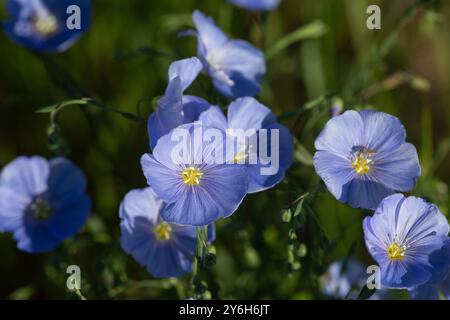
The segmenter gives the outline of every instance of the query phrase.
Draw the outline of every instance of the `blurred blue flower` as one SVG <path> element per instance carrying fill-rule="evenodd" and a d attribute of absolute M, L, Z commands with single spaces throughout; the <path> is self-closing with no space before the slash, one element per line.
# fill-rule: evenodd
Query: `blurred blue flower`
<path fill-rule="evenodd" d="M 170 223 L 199 226 L 206 225 L 218 219 L 229 216 L 237 209 L 247 192 L 247 173 L 241 165 L 229 164 L 223 159 L 224 139 L 220 138 L 206 143 L 201 132 L 207 129 L 197 123 L 182 125 L 168 134 L 160 138 L 152 154 L 144 154 L 141 159 L 142 168 L 148 183 L 162 200 L 167 203 L 161 213 L 162 219 Z M 184 137 L 180 150 L 180 143 L 174 137 L 179 135 Z"/>
<path fill-rule="evenodd" d="M 382 287 L 402 289 L 412 289 L 429 281 L 438 282 L 444 278 L 449 269 L 450 263 L 450 241 L 448 235 L 450 228 L 446 219 L 436 206 L 416 197 L 405 197 L 401 194 L 395 194 L 384 199 L 376 210 L 374 216 L 365 218 L 363 224 L 366 245 L 370 253 L 380 267 Z"/>
<path fill-rule="evenodd" d="M 211 18 L 196 10 L 193 14 L 193 19 L 197 30 L 198 46 L 198 56 L 202 61 L 206 71 L 213 80 L 214 85 L 219 92 L 228 97 L 233 97 L 256 96 L 260 91 L 260 83 L 266 70 L 265 62 L 263 53 L 246 41 L 240 40 L 230 40 Z"/>
<path fill-rule="evenodd" d="M 450 301 L 450 274 L 448 274 L 444 280 L 438 283 L 434 284 L 425 284 L 420 286 L 416 289 L 410 292 L 411 298 L 415 300 L 439 300 L 443 298 Z"/>
<path fill-rule="evenodd" d="M 120 243 L 124 251 L 133 256 L 136 261 L 142 266 L 146 266 L 148 272 L 152 275 L 157 278 L 177 277 L 187 273 L 191 272 L 194 255 L 196 247 L 196 228 L 191 226 L 184 226 L 169 224 L 161 220 L 160 214 L 165 204 L 156 196 L 151 188 L 148 187 L 144 189 L 131 190 L 124 198 L 120 205 L 121 233 Z M 208 241 L 212 242 L 215 236 L 214 225 L 208 226 Z"/>
<path fill-rule="evenodd" d="M 348 111 L 329 120 L 315 142 L 317 151 L 314 157 L 314 165 L 318 175 L 322 178 L 330 192 L 340 201 L 348 204 L 353 207 L 368 209 L 375 209 L 382 199 L 398 191 L 406 192 L 414 187 L 421 171 L 417 153 L 415 147 L 409 143 L 405 143 L 406 135 L 405 129 L 396 117 L 380 112 L 365 110 L 360 112 Z"/>
<path fill-rule="evenodd" d="M 282 0 L 229 0 L 231 3 L 243 8 L 253 11 L 269 11 L 273 10 L 277 8 L 281 1 Z"/>
<path fill-rule="evenodd" d="M 86 186 L 86 181 L 82 171 L 69 160 L 62 158 L 56 158 L 49 161 L 37 156 L 32 157 L 19 157 L 3 168 L 0 177 L 0 231 L 13 233 L 19 249 L 32 253 L 44 252 L 52 250 L 58 246 L 61 241 L 75 234 L 86 222 L 91 206 L 89 197 L 85 194 Z"/>
<path fill-rule="evenodd" d="M 284 178 L 285 172 L 292 164 L 293 156 L 293 138 L 288 128 L 278 123 L 274 114 L 265 106 L 260 103 L 255 99 L 250 97 L 240 98 L 231 103 L 228 109 L 228 120 L 224 115 L 222 111 L 216 106 L 211 107 L 200 115 L 199 119 L 205 126 L 218 128 L 224 131 L 229 130 L 243 130 L 249 134 L 245 140 L 239 141 L 236 150 L 235 158 L 238 163 L 245 164 L 249 177 L 248 193 L 255 193 L 272 187 L 278 183 Z M 274 151 L 278 153 L 279 160 L 277 172 L 269 175 L 261 175 L 261 169 L 269 166 L 270 164 L 264 156 L 257 144 L 262 143 L 258 136 L 262 129 L 265 130 L 278 130 L 278 147 L 272 143 L 270 131 L 267 131 L 267 149 L 269 152 L 274 145 Z M 257 163 L 251 164 L 249 161 L 253 156 Z"/>
<path fill-rule="evenodd" d="M 10 38 L 15 42 L 27 48 L 41 52 L 63 52 L 73 45 L 76 40 L 89 29 L 91 22 L 91 4 L 89 0 L 8 0 L 7 5 L 7 9 L 11 16 L 11 20 L 3 23 L 3 29 Z M 75 20 L 72 21 L 72 16 L 75 11 L 69 10 L 71 5 L 77 5 L 80 9 L 79 24 L 77 25 Z"/>
<path fill-rule="evenodd" d="M 357 299 L 362 288 L 366 285 L 369 275 L 366 271 L 366 267 L 359 261 L 350 257 L 349 259 L 341 259 L 330 264 L 326 272 L 320 279 L 320 285 L 322 293 L 329 298 L 338 299 Z M 384 289 L 379 289 L 370 298 L 371 300 L 386 299 L 388 298 L 388 290 Z"/>
<path fill-rule="evenodd" d="M 160 100 L 156 111 L 151 114 L 148 119 L 148 132 L 150 141 L 150 145 L 152 149 L 156 146 L 158 139 L 168 133 L 173 129 L 183 124 L 192 122 L 198 119 L 199 114 L 204 111 L 210 106 L 208 102 L 201 98 L 193 96 L 183 95 L 183 93 L 197 77 L 202 68 L 202 64 L 198 58 L 194 57 L 173 62 L 169 68 L 169 82 L 165 94 Z"/>

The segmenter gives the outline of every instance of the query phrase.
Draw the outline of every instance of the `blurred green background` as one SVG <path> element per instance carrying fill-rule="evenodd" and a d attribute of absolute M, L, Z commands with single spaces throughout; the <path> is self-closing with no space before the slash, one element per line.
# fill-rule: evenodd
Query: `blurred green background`
<path fill-rule="evenodd" d="M 136 113 L 139 100 L 140 110 L 145 118 L 153 109 L 152 100 L 165 92 L 168 65 L 173 60 L 196 55 L 196 41 L 189 37 L 177 37 L 178 32 L 192 27 L 191 14 L 196 8 L 211 16 L 231 37 L 246 39 L 270 54 L 260 100 L 272 109 L 292 131 L 296 138 L 295 162 L 282 183 L 272 190 L 247 196 L 239 210 L 231 218 L 217 222 L 217 265 L 204 273 L 213 298 L 274 298 L 300 299 L 323 298 L 319 292 L 317 279 L 331 261 L 346 256 L 354 256 L 368 264 L 373 263 L 363 245 L 361 221 L 369 213 L 340 204 L 322 186 L 311 164 L 314 140 L 329 117 L 329 107 L 340 99 L 346 108 L 370 107 L 398 116 L 406 127 L 409 141 L 418 147 L 423 173 L 412 194 L 424 197 L 437 204 L 447 216 L 449 207 L 448 188 L 450 173 L 448 152 L 450 148 L 450 1 L 283 0 L 278 10 L 265 14 L 251 13 L 233 6 L 224 0 L 167 0 L 145 1 L 94 0 L 93 26 L 68 52 L 43 58 L 11 42 L 0 32 L 0 168 L 19 155 L 54 156 L 47 146 L 48 115 L 36 114 L 36 109 L 79 96 L 89 96 L 124 112 Z M 88 191 L 93 199 L 93 211 L 86 227 L 73 238 L 66 241 L 55 251 L 47 254 L 31 255 L 18 251 L 10 234 L 0 234 L 0 299 L 76 299 L 76 295 L 66 289 L 66 266 L 76 264 L 82 268 L 82 293 L 89 299 L 185 298 L 189 296 L 189 276 L 179 279 L 155 280 L 119 247 L 118 205 L 128 190 L 147 186 L 139 165 L 140 155 L 149 150 L 145 125 L 96 108 L 70 106 L 59 113 L 57 121 L 70 148 L 70 158 L 83 168 L 88 178 Z M 189 90 L 190 94 L 198 95 L 225 106 L 227 102 L 211 90 L 210 80 L 204 74 Z M 379 4 L 382 15 L 382 30 L 366 29 L 366 8 L 371 4 Z M 0 1 L 0 19 L 6 19 L 4 1 Z M 283 41 L 293 42 L 283 49 Z"/>

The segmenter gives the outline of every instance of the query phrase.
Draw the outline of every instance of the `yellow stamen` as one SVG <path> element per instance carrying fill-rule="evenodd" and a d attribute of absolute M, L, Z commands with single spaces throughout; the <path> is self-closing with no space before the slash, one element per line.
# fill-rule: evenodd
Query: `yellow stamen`
<path fill-rule="evenodd" d="M 40 34 L 44 36 L 49 36 L 57 32 L 58 28 L 58 21 L 54 16 L 50 15 L 44 15 L 46 16 L 41 16 L 36 18 L 33 24 L 36 31 Z"/>
<path fill-rule="evenodd" d="M 388 255 L 391 260 L 403 260 L 406 254 L 406 246 L 400 246 L 395 242 L 392 243 L 392 244 L 387 247 L 387 251 Z"/>
<path fill-rule="evenodd" d="M 168 224 L 164 222 L 161 222 L 153 228 L 153 231 L 157 240 L 160 241 L 166 241 L 170 239 L 171 237 L 172 231 L 172 227 Z"/>
<path fill-rule="evenodd" d="M 363 155 L 358 155 L 352 163 L 353 166 L 357 174 L 361 174 L 360 175 L 369 173 L 371 170 L 371 165 L 373 161 Z"/>
<path fill-rule="evenodd" d="M 200 179 L 202 178 L 203 174 L 200 170 L 194 167 L 189 167 L 183 171 L 182 174 L 183 180 L 185 184 L 193 186 L 196 186 L 200 184 Z"/>

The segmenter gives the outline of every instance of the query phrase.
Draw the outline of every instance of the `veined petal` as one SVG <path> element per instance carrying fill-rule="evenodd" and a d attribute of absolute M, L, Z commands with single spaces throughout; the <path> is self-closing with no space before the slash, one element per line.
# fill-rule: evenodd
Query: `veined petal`
<path fill-rule="evenodd" d="M 199 120 L 203 123 L 202 124 L 208 127 L 221 129 L 222 130 L 226 130 L 227 128 L 227 120 L 220 108 L 216 106 L 211 106 L 208 110 L 200 114 Z"/>
<path fill-rule="evenodd" d="M 406 133 L 405 129 L 398 118 L 385 113 L 371 110 L 364 110 L 359 113 L 364 123 L 365 145 L 366 147 L 372 150 L 381 151 L 392 151 L 398 149 L 405 141 L 406 137 Z"/>
<path fill-rule="evenodd" d="M 47 181 L 49 174 L 49 165 L 46 159 L 36 156 L 31 157 L 18 157 L 3 168 L 0 175 L 0 185 L 9 187 L 22 195 L 30 197 L 43 193 L 47 190 Z"/>
<path fill-rule="evenodd" d="M 202 69 L 202 64 L 200 60 L 195 57 L 185 59 L 176 61 L 171 64 L 169 68 L 169 82 L 173 80 L 178 77 L 179 77 L 181 84 L 181 88 L 184 92 L 191 84 L 195 80 Z"/>
<path fill-rule="evenodd" d="M 203 172 L 204 174 L 199 185 L 194 187 L 185 187 L 182 195 L 176 202 L 168 204 L 163 210 L 162 217 L 166 222 L 177 224 L 199 226 L 208 224 L 220 218 L 226 217 L 232 214 L 236 210 L 243 199 L 247 191 L 247 174 L 242 166 L 236 165 L 219 165 L 205 168 Z"/>
<path fill-rule="evenodd" d="M 136 221 L 140 218 L 147 220 L 149 224 L 156 224 L 158 221 L 159 213 L 163 206 L 163 203 L 161 199 L 157 197 L 152 188 L 148 187 L 143 189 L 135 189 L 128 192 L 125 196 L 121 204 L 120 217 L 122 220 L 126 220 L 133 224 Z"/>
<path fill-rule="evenodd" d="M 21 226 L 23 222 L 24 215 L 27 207 L 31 201 L 31 198 L 16 192 L 12 189 L 4 186 L 0 186 L 0 232 L 11 232 L 15 230 Z"/>
<path fill-rule="evenodd" d="M 351 110 L 345 112 L 341 115 L 335 117 L 329 120 L 315 142 L 315 148 L 318 150 L 326 150 L 341 156 L 341 157 L 348 158 L 355 146 L 363 146 L 364 140 L 364 126 L 361 116 L 355 111 Z"/>
<path fill-rule="evenodd" d="M 276 119 L 274 115 L 270 110 L 270 109 L 260 103 L 255 99 L 251 97 L 246 97 L 244 98 L 239 98 L 232 102 L 229 107 L 228 112 L 228 128 L 233 129 L 244 129 L 242 130 L 254 129 L 256 130 L 267 126 L 272 124 L 276 122 Z"/>
<path fill-rule="evenodd" d="M 154 149 L 158 141 L 161 137 L 169 133 L 173 129 L 183 124 L 184 115 L 183 112 L 183 100 L 181 84 L 181 79 L 177 77 L 170 81 L 165 93 L 159 102 L 158 109 L 149 116 L 147 125 L 151 148 Z"/>
<path fill-rule="evenodd" d="M 419 161 L 416 149 L 411 143 L 403 143 L 399 148 L 393 151 L 377 153 L 374 159 L 373 174 L 378 181 L 382 181 L 386 186 L 394 190 L 406 192 L 410 190 L 414 187 L 421 172 Z"/>
<path fill-rule="evenodd" d="M 159 197 L 164 201 L 168 203 L 171 203 L 177 200 L 182 191 L 183 183 L 181 172 L 174 171 L 173 169 L 161 163 L 152 155 L 144 154 L 141 158 L 141 164 L 143 171 L 148 183 Z"/>
<path fill-rule="evenodd" d="M 344 197 L 346 197 L 347 201 L 350 206 L 355 208 L 372 209 L 372 210 L 376 208 L 384 198 L 395 193 L 395 191 L 386 187 L 382 184 L 376 181 L 365 179 L 356 178 L 344 185 L 343 190 Z"/>
<path fill-rule="evenodd" d="M 209 59 L 209 62 L 213 64 L 213 71 L 210 72 L 214 79 L 214 83 L 216 87 L 223 95 L 231 97 L 237 97 L 256 96 L 260 91 L 260 83 L 266 71 L 265 59 L 263 53 L 246 41 L 240 40 L 230 40 L 219 52 L 215 52 Z M 219 76 L 221 72 L 225 75 Z"/>
<path fill-rule="evenodd" d="M 206 16 L 200 11 L 196 10 L 193 14 L 193 20 L 197 30 L 199 40 L 207 51 L 212 51 L 217 50 L 223 47 L 227 42 L 228 38 L 223 31 L 219 28 L 217 26 L 212 18 Z"/>
<path fill-rule="evenodd" d="M 343 186 L 347 186 L 355 176 L 354 171 L 349 160 L 328 151 L 324 151 L 318 150 L 314 156 L 314 165 L 317 173 L 325 183 L 329 191 L 338 199 L 342 201 L 347 201 L 347 194 Z"/>

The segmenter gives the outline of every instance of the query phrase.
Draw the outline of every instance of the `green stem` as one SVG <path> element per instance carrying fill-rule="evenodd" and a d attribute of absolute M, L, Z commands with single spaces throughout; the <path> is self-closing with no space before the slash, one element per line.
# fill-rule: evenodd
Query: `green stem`
<path fill-rule="evenodd" d="M 75 292 L 77 296 L 78 296 L 80 300 L 87 300 L 87 299 L 81 292 L 79 288 L 77 288 Z"/>
<path fill-rule="evenodd" d="M 203 264 L 205 256 L 208 252 L 207 237 L 207 226 L 202 227 L 197 227 L 196 231 L 197 233 L 197 237 L 196 248 L 193 265 L 193 269 L 191 281 L 191 285 L 194 293 L 194 297 L 197 299 L 201 299 L 203 296 L 203 294 L 207 287 L 206 284 L 201 281 L 200 273 L 203 268 Z"/>

